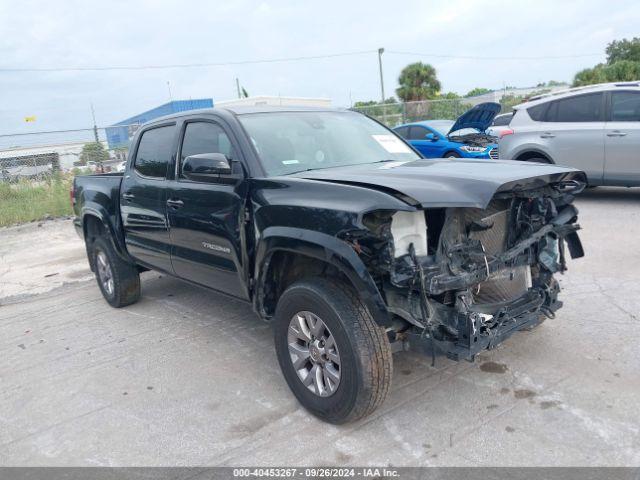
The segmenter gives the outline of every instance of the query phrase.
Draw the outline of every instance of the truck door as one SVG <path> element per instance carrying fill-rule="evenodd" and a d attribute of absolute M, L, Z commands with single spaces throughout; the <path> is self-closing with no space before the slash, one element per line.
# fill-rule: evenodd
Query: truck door
<path fill-rule="evenodd" d="M 175 146 L 176 127 L 175 123 L 149 127 L 143 131 L 139 139 L 132 164 L 125 174 L 120 191 L 120 207 L 127 249 L 131 256 L 142 263 L 152 268 L 172 273 L 169 232 L 166 214 L 166 200 L 167 172 Z"/>
<path fill-rule="evenodd" d="M 183 124 L 175 176 L 168 191 L 167 203 L 172 247 L 171 254 L 174 271 L 177 276 L 240 298 L 249 299 L 243 278 L 242 262 L 244 209 L 243 197 L 237 192 L 238 182 L 229 182 L 222 178 L 217 181 L 200 182 L 186 179 L 182 174 L 182 163 L 187 156 L 209 153 L 222 153 L 229 159 L 238 160 L 237 154 L 239 150 L 232 140 L 232 136 L 222 124 L 210 119 L 189 120 Z M 242 170 L 240 163 L 233 161 L 233 168 Z"/>
<path fill-rule="evenodd" d="M 610 117 L 605 127 L 605 185 L 620 185 L 635 186 L 640 184 L 640 91 L 613 91 L 611 95 Z"/>

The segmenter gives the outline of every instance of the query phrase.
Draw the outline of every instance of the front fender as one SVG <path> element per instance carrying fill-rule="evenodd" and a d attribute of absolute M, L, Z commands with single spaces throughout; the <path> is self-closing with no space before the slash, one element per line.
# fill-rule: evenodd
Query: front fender
<path fill-rule="evenodd" d="M 347 277 L 374 319 L 381 326 L 390 326 L 390 317 L 385 303 L 376 285 L 363 262 L 353 249 L 345 242 L 333 236 L 314 231 L 289 227 L 270 227 L 265 229 L 257 247 L 255 275 L 256 295 L 254 295 L 254 306 L 259 313 L 263 315 L 262 300 L 262 291 L 271 258 L 276 251 L 287 251 L 318 259 L 334 266 Z"/>

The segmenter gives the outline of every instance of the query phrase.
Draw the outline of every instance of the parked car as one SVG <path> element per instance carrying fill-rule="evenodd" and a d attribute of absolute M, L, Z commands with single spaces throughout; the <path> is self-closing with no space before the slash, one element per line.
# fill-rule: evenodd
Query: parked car
<path fill-rule="evenodd" d="M 565 165 L 585 170 L 590 185 L 629 186 L 640 186 L 640 82 L 621 82 L 582 87 L 536 97 L 527 103 L 514 107 L 515 113 L 509 125 L 510 131 L 500 139 L 500 158 Z"/>
<path fill-rule="evenodd" d="M 486 131 L 486 133 L 498 139 L 502 137 L 503 132 L 510 131 L 509 126 L 510 121 L 513 116 L 513 111 L 508 113 L 500 114 L 495 117 L 490 127 Z"/>
<path fill-rule="evenodd" d="M 126 161 L 121 161 L 123 162 L 118 163 L 115 169 L 116 172 L 124 172 L 126 168 Z"/>
<path fill-rule="evenodd" d="M 482 159 L 491 158 L 498 159 L 498 153 L 496 139 L 485 132 L 501 108 L 497 103 L 487 102 L 475 106 L 459 117 L 456 121 L 448 120 L 433 120 L 417 122 L 401 125 L 393 130 L 405 139 L 416 149 L 427 158 L 478 158 Z"/>
<path fill-rule="evenodd" d="M 423 159 L 392 131 L 364 115 L 350 111 L 257 106 L 212 109 L 178 113 L 143 125 L 134 136 L 125 174 L 75 176 L 71 193 L 76 229 L 85 242 L 90 266 L 104 298 L 112 307 L 124 307 L 137 301 L 141 295 L 140 272 L 151 268 L 250 303 L 259 317 L 273 324 L 276 356 L 289 387 L 304 407 L 327 422 L 342 423 L 365 417 L 383 402 L 391 385 L 392 352 L 404 350 L 444 354 L 455 360 L 473 360 L 478 353 L 498 345 L 516 331 L 535 326 L 561 308 L 554 273 L 566 270 L 565 245 L 573 258 L 582 255 L 572 194 L 584 187 L 584 173 L 571 168 L 515 162 Z"/>

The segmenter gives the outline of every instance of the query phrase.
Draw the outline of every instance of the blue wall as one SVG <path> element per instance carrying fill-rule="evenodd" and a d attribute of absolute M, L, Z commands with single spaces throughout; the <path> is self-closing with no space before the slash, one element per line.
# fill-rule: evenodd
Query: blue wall
<path fill-rule="evenodd" d="M 194 99 L 192 100 L 177 100 L 162 105 L 119 122 L 105 129 L 109 148 L 128 147 L 131 139 L 138 125 L 142 124 L 162 116 L 168 115 L 184 111 L 213 107 L 213 99 Z"/>

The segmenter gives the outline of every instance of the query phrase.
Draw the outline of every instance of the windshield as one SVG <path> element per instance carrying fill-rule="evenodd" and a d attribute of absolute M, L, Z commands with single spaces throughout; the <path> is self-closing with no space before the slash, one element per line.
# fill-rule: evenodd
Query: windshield
<path fill-rule="evenodd" d="M 421 158 L 394 134 L 376 122 L 361 114 L 353 112 L 327 112 L 305 111 L 303 112 L 273 112 L 238 115 L 239 119 L 247 132 L 259 155 L 264 168 L 269 176 L 284 175 L 301 171 L 312 170 L 332 167 L 388 161 L 409 161 Z"/>
<path fill-rule="evenodd" d="M 455 122 L 451 120 L 440 120 L 436 121 L 425 122 L 429 127 L 435 130 L 442 136 L 446 136 Z"/>
<path fill-rule="evenodd" d="M 450 132 L 451 129 L 456 122 L 452 120 L 437 120 L 435 121 L 430 121 L 426 123 L 429 127 L 440 132 L 441 136 L 447 136 L 448 133 L 452 137 L 459 136 L 463 136 L 468 134 L 479 133 L 475 128 L 466 128 Z"/>

